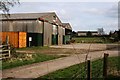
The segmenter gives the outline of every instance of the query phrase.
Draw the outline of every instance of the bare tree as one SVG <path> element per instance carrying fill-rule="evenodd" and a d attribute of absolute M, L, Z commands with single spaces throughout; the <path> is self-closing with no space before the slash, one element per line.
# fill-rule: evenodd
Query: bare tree
<path fill-rule="evenodd" d="M 0 0 L 0 11 L 2 11 L 5 15 L 6 17 L 10 16 L 9 11 L 11 7 L 14 7 L 14 5 L 19 4 L 19 0 Z"/>

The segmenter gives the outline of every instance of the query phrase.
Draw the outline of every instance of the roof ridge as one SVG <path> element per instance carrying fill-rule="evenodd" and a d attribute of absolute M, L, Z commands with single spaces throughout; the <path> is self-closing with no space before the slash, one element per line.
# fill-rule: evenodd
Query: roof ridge
<path fill-rule="evenodd" d="M 24 13 L 10 13 L 10 15 L 19 14 L 54 14 L 52 13 L 57 14 L 54 12 L 29 12 L 31 13 L 26 12 Z M 0 14 L 0 15 L 4 15 L 5 14 Z"/>

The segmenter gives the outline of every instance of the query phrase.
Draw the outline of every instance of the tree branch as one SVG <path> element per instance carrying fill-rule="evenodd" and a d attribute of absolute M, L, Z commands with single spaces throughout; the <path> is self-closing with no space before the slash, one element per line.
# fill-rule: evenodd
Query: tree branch
<path fill-rule="evenodd" d="M 20 4 L 19 1 L 20 0 L 0 0 L 0 12 L 1 10 L 4 14 L 6 18 L 7 16 L 7 19 L 10 15 L 9 12 L 11 7 L 14 7 L 14 5 L 19 4 Z"/>

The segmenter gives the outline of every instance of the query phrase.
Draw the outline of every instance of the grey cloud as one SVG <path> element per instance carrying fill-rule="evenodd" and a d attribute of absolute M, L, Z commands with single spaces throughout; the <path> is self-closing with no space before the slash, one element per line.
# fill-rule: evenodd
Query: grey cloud
<path fill-rule="evenodd" d="M 116 18 L 118 18 L 118 7 L 120 6 L 116 5 L 114 6 L 113 6 L 108 10 L 105 12 L 105 15 L 109 17 Z"/>

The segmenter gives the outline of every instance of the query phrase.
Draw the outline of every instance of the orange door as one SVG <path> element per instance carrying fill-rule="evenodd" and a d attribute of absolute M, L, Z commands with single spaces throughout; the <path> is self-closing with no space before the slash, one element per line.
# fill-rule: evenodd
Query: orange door
<path fill-rule="evenodd" d="M 19 32 L 19 48 L 26 47 L 26 32 Z"/>

